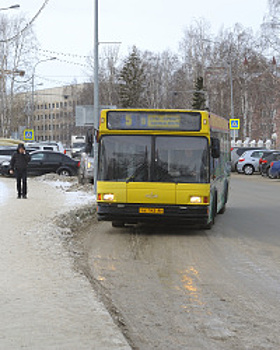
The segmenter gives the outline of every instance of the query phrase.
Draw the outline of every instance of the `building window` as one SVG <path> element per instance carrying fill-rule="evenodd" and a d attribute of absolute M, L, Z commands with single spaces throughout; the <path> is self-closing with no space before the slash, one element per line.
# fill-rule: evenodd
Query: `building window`
<path fill-rule="evenodd" d="M 57 101 L 56 106 L 56 108 L 59 108 L 59 103 Z"/>
<path fill-rule="evenodd" d="M 47 109 L 47 104 L 45 104 L 45 109 Z"/>
<path fill-rule="evenodd" d="M 60 108 L 63 108 L 63 102 L 60 102 Z"/>

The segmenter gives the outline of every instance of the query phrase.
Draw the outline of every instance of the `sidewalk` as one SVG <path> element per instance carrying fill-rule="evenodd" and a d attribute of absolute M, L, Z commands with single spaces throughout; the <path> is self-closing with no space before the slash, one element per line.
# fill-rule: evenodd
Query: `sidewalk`
<path fill-rule="evenodd" d="M 0 350 L 32 349 L 37 350 L 51 349 L 60 350 L 98 350 L 131 349 L 101 302 L 99 302 L 95 293 L 86 278 L 73 270 L 71 259 L 64 250 L 59 240 L 55 235 L 47 236 L 46 229 L 54 216 L 63 209 L 70 209 L 71 201 L 67 203 L 66 195 L 45 183 L 29 180 L 29 200 L 16 199 L 14 179 L 0 178 L 0 234 L 1 238 L 0 257 Z"/>

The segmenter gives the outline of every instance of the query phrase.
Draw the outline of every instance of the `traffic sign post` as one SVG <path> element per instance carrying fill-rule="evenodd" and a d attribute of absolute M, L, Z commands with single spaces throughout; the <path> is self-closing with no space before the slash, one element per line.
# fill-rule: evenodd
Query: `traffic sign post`
<path fill-rule="evenodd" d="M 233 129 L 233 138 L 235 142 L 236 136 L 236 130 L 239 130 L 240 128 L 240 119 L 230 119 L 229 122 L 229 126 L 232 131 Z"/>
<path fill-rule="evenodd" d="M 23 139 L 26 141 L 33 141 L 34 139 L 34 130 L 32 129 L 25 129 L 23 132 Z"/>

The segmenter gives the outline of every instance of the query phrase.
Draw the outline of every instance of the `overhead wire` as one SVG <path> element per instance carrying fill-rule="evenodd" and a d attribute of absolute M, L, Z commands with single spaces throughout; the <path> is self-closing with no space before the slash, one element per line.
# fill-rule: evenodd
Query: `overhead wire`
<path fill-rule="evenodd" d="M 43 53 L 44 54 L 48 54 L 54 56 L 54 55 L 57 56 L 71 57 L 75 58 L 88 59 L 92 58 L 91 56 L 81 55 L 71 53 L 67 53 L 55 51 L 45 49 L 37 48 L 33 48 L 32 51 L 39 51 Z"/>
<path fill-rule="evenodd" d="M 32 19 L 25 25 L 23 29 L 22 29 L 16 34 L 10 38 L 4 40 L 0 40 L 0 43 L 6 43 L 11 41 L 15 39 L 24 33 L 33 23 L 41 13 L 47 5 L 49 1 L 50 0 L 45 0 L 42 6 L 41 7 Z"/>

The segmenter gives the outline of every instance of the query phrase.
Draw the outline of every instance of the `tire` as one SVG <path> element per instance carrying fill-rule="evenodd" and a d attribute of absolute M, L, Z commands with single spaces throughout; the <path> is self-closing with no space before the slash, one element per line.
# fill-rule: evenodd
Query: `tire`
<path fill-rule="evenodd" d="M 207 224 L 204 226 L 204 229 L 209 230 L 212 228 L 215 223 L 215 217 L 217 214 L 217 194 L 215 194 L 215 198 L 212 204 L 211 212 L 212 216 L 211 221 Z"/>
<path fill-rule="evenodd" d="M 245 175 L 252 175 L 254 172 L 254 167 L 252 165 L 248 164 L 244 166 L 243 169 Z"/>
<path fill-rule="evenodd" d="M 272 175 L 270 171 L 271 168 L 269 168 L 268 175 L 269 178 L 272 179 L 278 178 L 278 176 L 272 176 Z"/>
<path fill-rule="evenodd" d="M 62 168 L 64 169 L 60 169 L 57 171 L 58 175 L 63 176 L 71 176 L 72 174 L 70 170 L 68 169 Z"/>
<path fill-rule="evenodd" d="M 218 214 L 224 214 L 226 210 L 226 204 L 228 200 L 228 184 L 226 184 L 225 195 L 223 206 L 220 210 Z"/>
<path fill-rule="evenodd" d="M 112 227 L 116 228 L 120 228 L 125 226 L 124 222 L 120 221 L 113 221 L 112 223 Z"/>

